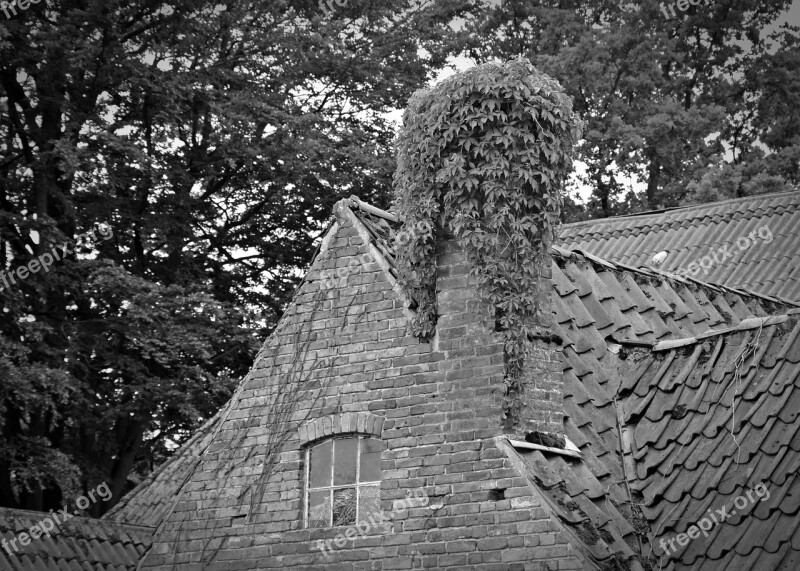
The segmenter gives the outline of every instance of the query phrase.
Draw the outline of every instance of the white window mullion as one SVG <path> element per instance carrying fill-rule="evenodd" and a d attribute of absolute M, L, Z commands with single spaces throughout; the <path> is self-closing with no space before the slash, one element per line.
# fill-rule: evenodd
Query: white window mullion
<path fill-rule="evenodd" d="M 333 515 L 334 489 L 333 487 L 334 483 L 335 463 L 336 445 L 336 439 L 333 438 L 331 448 L 331 463 L 330 484 L 331 488 L 330 493 L 330 506 L 329 527 L 333 527 Z"/>
<path fill-rule="evenodd" d="M 310 510 L 310 453 L 311 449 L 307 448 L 305 455 L 306 462 L 305 469 L 305 496 L 304 519 L 304 528 L 309 528 L 308 518 Z"/>
<path fill-rule="evenodd" d="M 360 473 L 361 445 L 362 439 L 360 435 L 357 439 L 356 470 L 355 486 L 356 500 L 356 515 L 355 522 L 357 525 L 358 521 L 360 488 L 360 481 L 359 477 Z"/>

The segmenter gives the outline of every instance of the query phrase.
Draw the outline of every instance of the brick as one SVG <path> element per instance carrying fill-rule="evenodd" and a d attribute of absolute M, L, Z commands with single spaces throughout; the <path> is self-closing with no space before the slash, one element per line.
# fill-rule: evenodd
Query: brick
<path fill-rule="evenodd" d="M 449 553 L 454 553 L 470 551 L 475 551 L 477 542 L 473 540 L 459 540 L 455 541 L 451 541 L 446 543 L 446 551 Z"/>
<path fill-rule="evenodd" d="M 508 544 L 508 539 L 504 537 L 492 537 L 488 538 L 477 540 L 477 549 L 481 551 L 501 550 L 505 548 Z"/>

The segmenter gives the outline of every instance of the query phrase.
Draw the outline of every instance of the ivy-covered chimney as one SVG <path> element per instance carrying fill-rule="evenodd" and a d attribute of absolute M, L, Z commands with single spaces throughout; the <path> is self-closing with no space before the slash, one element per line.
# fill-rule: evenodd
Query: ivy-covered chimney
<path fill-rule="evenodd" d="M 561 188 L 572 167 L 572 150 L 580 135 L 580 122 L 572 111 L 571 100 L 555 80 L 537 71 L 527 60 L 519 59 L 502 64 L 484 64 L 451 77 L 431 89 L 417 92 L 410 100 L 398 142 L 398 164 L 395 180 L 395 208 L 404 222 L 395 245 L 401 285 L 415 304 L 414 335 L 451 343 L 453 334 L 475 335 L 475 329 L 439 327 L 444 334 L 437 336 L 437 322 L 453 323 L 452 310 L 464 311 L 464 306 L 450 302 L 474 295 L 473 311 L 485 329 L 492 330 L 504 352 L 504 375 L 501 381 L 503 430 L 520 438 L 538 439 L 543 435 L 562 435 L 561 342 L 550 333 L 551 260 L 549 254 L 563 202 Z M 460 280 L 459 270 L 468 281 Z"/>

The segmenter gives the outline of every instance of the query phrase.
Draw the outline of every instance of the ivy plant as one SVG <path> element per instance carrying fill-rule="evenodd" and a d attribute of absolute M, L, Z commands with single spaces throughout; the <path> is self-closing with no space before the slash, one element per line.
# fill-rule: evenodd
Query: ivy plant
<path fill-rule="evenodd" d="M 417 91 L 410 99 L 397 144 L 397 168 L 394 180 L 395 210 L 400 214 L 407 237 L 396 249 L 400 283 L 417 305 L 412 326 L 415 336 L 432 337 L 436 323 L 435 287 L 437 241 L 448 233 L 465 252 L 489 318 L 498 321 L 506 352 L 506 413 L 514 405 L 509 397 L 519 390 L 524 358 L 524 342 L 543 320 L 540 314 L 540 273 L 547 259 L 547 250 L 555 235 L 563 200 L 560 190 L 572 167 L 573 148 L 580 137 L 581 123 L 572 110 L 572 103 L 557 81 L 537 71 L 528 60 L 516 59 L 504 64 L 488 63 L 450 77 L 431 89 Z"/>

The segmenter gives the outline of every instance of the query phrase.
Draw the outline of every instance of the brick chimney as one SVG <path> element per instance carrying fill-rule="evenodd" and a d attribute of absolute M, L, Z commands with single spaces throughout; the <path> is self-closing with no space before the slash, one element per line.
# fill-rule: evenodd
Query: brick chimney
<path fill-rule="evenodd" d="M 437 245 L 437 289 L 436 293 L 438 317 L 433 349 L 443 352 L 446 361 L 453 361 L 454 368 L 469 377 L 464 385 L 474 388 L 475 400 L 470 404 L 476 417 L 488 420 L 482 426 L 495 428 L 498 435 L 504 433 L 516 439 L 531 441 L 549 446 L 563 447 L 563 373 L 561 341 L 551 331 L 553 289 L 552 284 L 551 257 L 547 254 L 540 257 L 539 304 L 537 316 L 532 328 L 536 332 L 527 340 L 522 392 L 511 396 L 523 403 L 517 418 L 503 419 L 503 402 L 505 363 L 502 334 L 497 330 L 495 322 L 487 317 L 487 310 L 480 299 L 474 277 L 469 276 L 471 266 L 464 253 L 453 238 L 440 228 L 440 239 Z"/>
<path fill-rule="evenodd" d="M 557 81 L 537 71 L 524 57 L 503 64 L 488 63 L 455 75 L 431 89 L 419 92 L 410 100 L 398 142 L 398 169 L 395 177 L 398 212 L 407 220 L 427 221 L 438 216 L 437 240 L 438 268 L 436 291 L 438 321 L 435 338 L 442 350 L 457 359 L 479 344 L 502 347 L 504 370 L 499 382 L 477 369 L 472 373 L 475 385 L 500 398 L 501 431 L 545 445 L 563 443 L 562 366 L 560 340 L 551 332 L 552 294 L 550 248 L 558 218 L 559 186 L 569 173 L 571 150 L 580 137 L 580 121 L 573 113 L 570 100 Z M 470 240 L 470 248 L 488 264 L 482 275 L 491 286 L 493 299 L 517 315 L 492 316 L 482 304 L 476 280 L 469 278 L 471 264 L 446 228 Z M 429 335 L 434 319 L 429 291 L 423 291 L 417 331 Z M 399 254 L 401 274 L 413 274 L 411 267 L 420 262 L 414 256 L 429 255 L 429 249 L 417 248 Z M 514 385 L 503 403 L 505 372 L 512 367 Z M 433 286 L 429 271 L 422 272 L 423 288 Z M 513 330 L 500 331 L 494 321 Z M 495 414 L 496 401 L 491 400 L 491 414 Z M 485 232 L 497 232 L 487 241 Z M 514 287 L 534 288 L 535 293 Z M 489 411 L 475 410 L 481 416 Z"/>
<path fill-rule="evenodd" d="M 511 419 L 511 428 L 515 436 L 524 438 L 532 442 L 549 446 L 564 447 L 563 408 L 563 365 L 562 340 L 552 332 L 553 309 L 552 296 L 557 295 L 552 286 L 552 259 L 548 252 L 538 261 L 541 278 L 539 282 L 537 299 L 541 300 L 533 334 L 529 336 L 526 348 L 523 388 L 523 394 L 516 396 L 525 402 L 518 419 Z M 554 436 L 556 442 L 538 441 Z"/>

